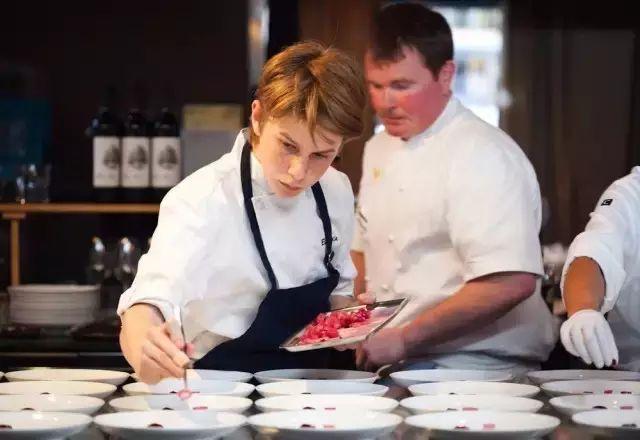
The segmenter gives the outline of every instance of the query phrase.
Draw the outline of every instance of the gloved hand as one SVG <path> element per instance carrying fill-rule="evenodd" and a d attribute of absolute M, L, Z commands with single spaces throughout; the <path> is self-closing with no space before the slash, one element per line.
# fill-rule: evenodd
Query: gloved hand
<path fill-rule="evenodd" d="M 564 322 L 561 328 L 561 341 L 567 351 L 573 355 L 581 358 L 586 364 L 592 364 L 598 368 L 614 365 L 618 362 L 619 356 L 618 351 L 610 326 L 601 312 L 590 309 L 585 309 L 577 312 Z"/>

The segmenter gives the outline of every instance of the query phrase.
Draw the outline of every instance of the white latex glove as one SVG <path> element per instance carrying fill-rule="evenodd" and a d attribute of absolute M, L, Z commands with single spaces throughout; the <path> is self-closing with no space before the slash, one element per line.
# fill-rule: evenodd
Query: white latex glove
<path fill-rule="evenodd" d="M 562 343 L 567 351 L 573 355 L 581 358 L 586 364 L 592 364 L 598 368 L 617 364 L 619 358 L 618 351 L 611 329 L 603 314 L 598 311 L 589 309 L 584 309 L 574 314 L 567 320 L 563 324 L 560 331 Z"/>

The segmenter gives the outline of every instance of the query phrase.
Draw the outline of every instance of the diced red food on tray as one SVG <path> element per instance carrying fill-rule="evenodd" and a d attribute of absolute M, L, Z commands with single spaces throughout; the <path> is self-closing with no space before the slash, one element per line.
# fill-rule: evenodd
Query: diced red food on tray
<path fill-rule="evenodd" d="M 359 309 L 351 311 L 336 311 L 320 314 L 315 318 L 313 322 L 306 327 L 300 339 L 300 344 L 306 344 L 319 342 L 340 337 L 345 337 L 341 334 L 340 330 L 355 328 L 370 324 L 371 312 L 364 307 Z"/>

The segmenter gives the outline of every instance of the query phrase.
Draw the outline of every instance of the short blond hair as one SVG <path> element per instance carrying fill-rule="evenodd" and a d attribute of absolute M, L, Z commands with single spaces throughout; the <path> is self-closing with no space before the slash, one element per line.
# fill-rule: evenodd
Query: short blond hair
<path fill-rule="evenodd" d="M 295 44 L 285 49 L 268 60 L 262 71 L 256 92 L 255 99 L 259 100 L 263 111 L 260 124 L 268 117 L 278 118 L 292 116 L 306 122 L 313 137 L 317 126 L 328 131 L 342 136 L 345 142 L 361 136 L 364 128 L 363 115 L 366 98 L 362 72 L 358 63 L 348 55 L 338 49 L 326 47 L 316 42 L 308 41 Z M 249 124 L 251 144 L 259 143 L 259 137 Z"/>

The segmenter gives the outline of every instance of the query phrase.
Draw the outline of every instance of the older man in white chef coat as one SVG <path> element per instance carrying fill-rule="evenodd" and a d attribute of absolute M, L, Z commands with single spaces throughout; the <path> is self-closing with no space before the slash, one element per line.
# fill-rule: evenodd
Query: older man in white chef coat
<path fill-rule="evenodd" d="M 613 183 L 601 197 L 584 232 L 578 235 L 570 247 L 564 270 L 562 283 L 563 297 L 569 317 L 560 330 L 562 342 L 567 350 L 587 363 L 599 368 L 616 365 L 624 369 L 640 371 L 640 167 L 635 167 L 629 175 Z"/>
<path fill-rule="evenodd" d="M 410 303 L 393 322 L 394 326 L 380 331 L 357 349 L 357 363 L 367 368 L 404 361 L 403 368 L 449 368 L 509 370 L 519 375 L 545 361 L 557 340 L 557 325 L 539 293 L 539 277 L 543 272 L 538 236 L 541 219 L 540 194 L 534 170 L 517 144 L 502 131 L 482 121 L 450 94 L 455 70 L 451 32 L 446 20 L 439 14 L 420 5 L 404 3 L 385 7 L 376 17 L 370 47 L 365 58 L 366 78 L 372 104 L 385 129 L 371 138 L 365 148 L 357 217 L 358 222 L 352 253 L 358 272 L 356 295 L 366 291 L 381 300 L 408 296 Z"/>

